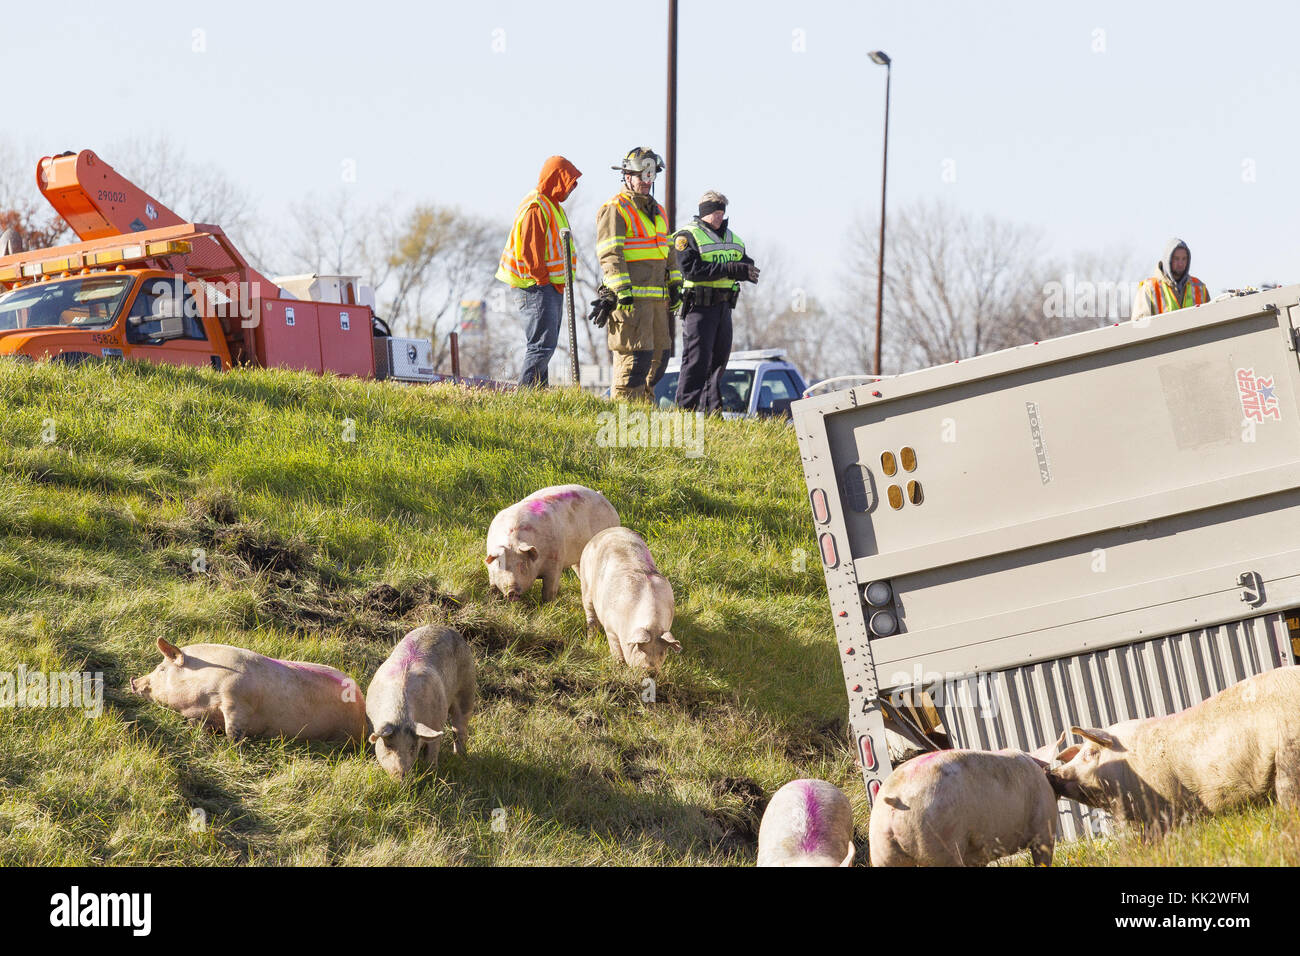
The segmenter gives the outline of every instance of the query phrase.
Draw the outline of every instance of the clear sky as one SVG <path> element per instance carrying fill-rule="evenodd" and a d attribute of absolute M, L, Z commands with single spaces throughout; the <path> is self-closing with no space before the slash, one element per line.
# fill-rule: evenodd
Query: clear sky
<path fill-rule="evenodd" d="M 762 264 L 764 247 L 782 246 L 792 278 L 816 288 L 835 281 L 843 239 L 853 218 L 878 208 L 885 71 L 865 55 L 878 47 L 893 56 L 889 205 L 933 197 L 1043 228 L 1058 253 L 1127 247 L 1143 265 L 1154 262 L 1169 235 L 1179 235 L 1191 245 L 1194 271 L 1213 288 L 1300 279 L 1296 215 L 1300 205 L 1300 5 L 1292 3 L 742 2 L 680 1 L 678 212 L 688 215 L 705 187 L 728 193 L 733 223 Z M 564 153 L 586 174 L 578 190 L 589 210 L 617 188 L 612 166 L 633 145 L 664 146 L 666 0 L 636 3 L 440 2 L 145 4 L 7 4 L 0 49 L 9 95 L 4 134 L 36 154 L 89 147 L 100 151 L 130 135 L 168 137 L 190 158 L 213 161 L 259 200 L 268 226 L 296 199 L 339 189 L 345 161 L 355 161 L 357 199 L 363 204 L 395 196 L 450 203 L 506 221 L 548 154 Z"/>

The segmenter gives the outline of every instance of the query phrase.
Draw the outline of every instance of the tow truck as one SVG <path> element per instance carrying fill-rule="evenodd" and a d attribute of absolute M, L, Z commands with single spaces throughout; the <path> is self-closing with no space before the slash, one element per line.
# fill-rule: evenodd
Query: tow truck
<path fill-rule="evenodd" d="M 188 222 L 117 172 L 90 149 L 41 158 L 37 168 L 37 187 L 81 241 L 57 247 L 19 251 L 0 257 L 0 355 L 29 360 L 47 359 L 73 364 L 89 360 L 136 360 L 228 370 L 237 366 L 279 367 L 348 376 L 426 382 L 452 379 L 431 368 L 429 340 L 397 338 L 373 312 L 373 298 L 354 276 L 295 276 L 273 281 L 252 266 L 218 225 Z"/>

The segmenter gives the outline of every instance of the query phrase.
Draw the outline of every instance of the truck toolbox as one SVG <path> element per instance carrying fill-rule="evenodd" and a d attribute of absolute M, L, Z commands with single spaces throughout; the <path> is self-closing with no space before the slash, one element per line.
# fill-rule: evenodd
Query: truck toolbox
<path fill-rule="evenodd" d="M 870 797 L 892 769 L 885 724 L 922 744 L 928 739 L 963 747 L 1032 749 L 1051 742 L 1070 725 L 1094 726 L 1181 710 L 1254 673 L 1295 662 L 1285 612 L 1300 605 L 1300 369 L 1296 348 L 1300 286 L 1289 286 L 998 352 L 801 400 L 792 409 L 850 703 L 850 719 Z M 1063 801 L 1062 837 L 1105 827 L 1103 818 Z M 917 702 L 926 701 L 947 739 L 917 713 Z"/>

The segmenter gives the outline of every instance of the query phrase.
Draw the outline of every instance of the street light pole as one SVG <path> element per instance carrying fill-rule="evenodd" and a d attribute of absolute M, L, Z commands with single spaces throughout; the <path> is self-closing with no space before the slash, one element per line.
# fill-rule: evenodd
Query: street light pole
<path fill-rule="evenodd" d="M 677 35 L 678 7 L 677 0 L 669 0 L 668 61 L 667 91 L 666 156 L 666 202 L 667 224 L 670 234 L 673 230 L 675 223 L 676 191 L 676 143 L 677 79 Z"/>
<path fill-rule="evenodd" d="M 880 377 L 882 370 L 881 348 L 883 325 L 883 300 L 886 221 L 886 194 L 891 63 L 890 57 L 882 51 L 872 51 L 869 55 L 874 63 L 885 66 L 887 71 L 884 123 L 881 200 L 876 319 L 875 367 L 874 374 Z"/>

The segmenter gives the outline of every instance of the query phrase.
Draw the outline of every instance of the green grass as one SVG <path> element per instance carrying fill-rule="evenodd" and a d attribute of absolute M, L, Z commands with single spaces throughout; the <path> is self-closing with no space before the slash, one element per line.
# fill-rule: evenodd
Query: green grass
<path fill-rule="evenodd" d="M 575 393 L 501 397 L 443 386 L 414 388 L 267 371 L 230 373 L 117 365 L 76 369 L 7 363 L 0 367 L 0 668 L 105 672 L 105 711 L 97 720 L 59 708 L 0 709 L 0 864 L 376 864 L 687 864 L 751 862 L 764 797 L 794 776 L 824 776 L 854 795 L 865 834 L 865 802 L 844 734 L 843 693 L 793 434 L 781 423 L 733 422 L 708 424 L 702 458 L 674 449 L 600 447 L 598 413 L 611 406 Z M 438 772 L 397 785 L 367 753 L 263 739 L 235 746 L 130 693 L 126 681 L 154 667 L 159 635 L 180 644 L 217 641 L 340 667 L 365 685 L 400 635 L 435 620 L 457 624 L 472 644 L 479 670 L 479 700 L 468 758 L 444 753 Z M 572 481 L 602 489 L 648 543 L 677 592 L 677 634 L 685 648 L 660 677 L 655 703 L 642 703 L 641 676 L 611 662 L 604 636 L 587 637 L 576 578 L 567 573 L 558 602 L 509 604 L 490 598 L 482 558 L 485 529 L 495 511 L 541 486 Z M 206 829 L 190 829 L 195 808 L 206 814 Z M 504 808 L 504 831 L 492 829 L 495 808 Z M 201 548 L 206 571 L 190 569 Z"/>
<path fill-rule="evenodd" d="M 77 368 L 0 364 L 0 670 L 103 671 L 106 686 L 103 716 L 55 708 L 0 709 L 0 864 L 751 864 L 766 797 L 794 777 L 824 777 L 850 794 L 860 837 L 867 832 L 867 804 L 845 733 L 845 699 L 793 433 L 778 422 L 710 422 L 699 459 L 675 449 L 601 447 L 598 414 L 613 406 L 578 394 L 495 395 L 442 386 L 412 388 L 267 371 L 229 373 L 120 365 Z M 129 693 L 126 682 L 155 666 L 159 635 L 179 644 L 217 641 L 340 667 L 365 685 L 403 632 L 429 622 L 450 622 L 467 635 L 479 669 L 479 701 L 467 758 L 444 751 L 438 771 L 396 784 L 358 750 L 271 740 L 233 744 Z M 642 702 L 641 676 L 611 662 L 603 635 L 587 636 L 576 578 L 567 573 L 558 602 L 509 604 L 489 596 L 482 558 L 485 527 L 497 510 L 541 486 L 566 482 L 599 487 L 647 541 L 678 596 L 674 633 L 685 647 L 659 678 L 655 702 Z M 1300 819 L 1269 807 L 1198 824 L 1153 847 L 1123 839 L 1058 847 L 1058 864 L 1297 863 Z"/>

